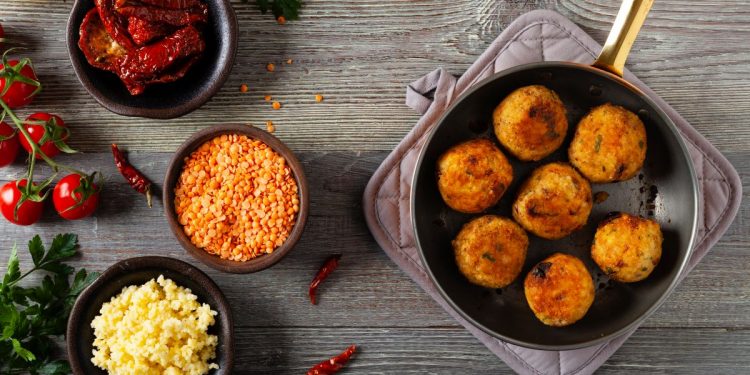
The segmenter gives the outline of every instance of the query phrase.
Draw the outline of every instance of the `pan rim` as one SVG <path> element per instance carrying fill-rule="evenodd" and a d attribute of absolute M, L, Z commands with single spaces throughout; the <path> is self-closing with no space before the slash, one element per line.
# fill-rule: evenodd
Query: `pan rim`
<path fill-rule="evenodd" d="M 497 72 L 475 84 L 455 100 L 441 115 L 429 133 L 419 153 L 411 180 L 410 195 L 410 207 L 412 227 L 414 231 L 416 247 L 425 270 L 441 297 L 464 319 L 482 331 L 499 340 L 526 348 L 550 351 L 579 349 L 592 346 L 618 338 L 639 325 L 656 311 L 668 298 L 680 282 L 694 250 L 697 231 L 700 206 L 698 195 L 700 191 L 696 172 L 685 141 L 671 118 L 644 92 L 623 78 L 589 65 L 564 61 L 544 61 L 523 64 Z M 442 127 L 448 115 L 459 105 L 476 91 L 493 82 L 511 74 L 521 71 L 538 69 L 546 67 L 560 67 L 584 70 L 608 79 L 630 90 L 633 94 L 641 97 L 668 128 L 671 134 L 677 141 L 687 165 L 691 181 L 693 212 L 691 229 L 685 257 L 678 265 L 678 269 L 664 293 L 641 315 L 627 324 L 611 333 L 589 340 L 568 344 L 554 345 L 529 342 L 502 335 L 478 322 L 458 306 L 439 283 L 426 259 L 418 231 L 415 204 L 417 181 L 428 147 L 432 142 L 438 129 Z"/>

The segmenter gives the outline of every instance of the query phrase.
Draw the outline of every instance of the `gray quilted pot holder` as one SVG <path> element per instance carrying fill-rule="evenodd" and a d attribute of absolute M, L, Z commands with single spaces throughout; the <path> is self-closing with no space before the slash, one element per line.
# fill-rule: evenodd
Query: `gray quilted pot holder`
<path fill-rule="evenodd" d="M 591 64 L 601 48 L 590 36 L 566 18 L 552 11 L 534 11 L 521 16 L 507 27 L 461 78 L 457 79 L 443 70 L 438 69 L 409 85 L 407 91 L 406 104 L 423 115 L 417 124 L 380 166 L 371 179 L 364 194 L 364 205 L 367 222 L 374 237 L 390 258 L 452 316 L 514 370 L 524 374 L 588 374 L 593 372 L 607 360 L 633 332 L 626 334 L 609 342 L 582 349 L 555 352 L 527 349 L 497 340 L 462 319 L 439 294 L 423 268 L 415 243 L 410 214 L 410 188 L 416 160 L 422 141 L 450 103 L 471 86 L 494 73 L 516 65 L 545 60 L 561 60 Z M 700 227 L 689 269 L 693 268 L 726 231 L 737 213 L 741 198 L 741 182 L 735 169 L 719 152 L 673 109 L 630 73 L 626 71 L 625 78 L 649 95 L 673 120 L 685 139 L 699 179 L 702 193 L 700 216 Z"/>

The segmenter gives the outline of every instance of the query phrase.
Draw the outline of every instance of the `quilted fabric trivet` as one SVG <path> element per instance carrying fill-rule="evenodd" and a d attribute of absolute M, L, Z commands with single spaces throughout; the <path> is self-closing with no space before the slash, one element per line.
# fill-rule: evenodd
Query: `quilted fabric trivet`
<path fill-rule="evenodd" d="M 509 25 L 469 69 L 458 79 L 439 68 L 408 86 L 406 104 L 423 115 L 416 125 L 382 164 L 370 180 L 364 195 L 364 209 L 368 225 L 376 240 L 393 261 L 403 270 L 452 316 L 514 370 L 523 374 L 590 374 L 605 362 L 628 338 L 632 332 L 605 343 L 586 348 L 566 351 L 545 351 L 529 349 L 506 343 L 489 336 L 460 317 L 439 294 L 423 268 L 415 243 L 410 214 L 410 188 L 417 157 L 424 139 L 446 108 L 468 88 L 496 72 L 521 64 L 539 61 L 572 61 L 591 64 L 602 47 L 586 33 L 566 18 L 552 11 L 539 10 L 526 13 Z M 741 181 L 735 169 L 719 152 L 673 109 L 630 73 L 626 71 L 625 79 L 637 86 L 653 99 L 671 118 L 680 130 L 686 142 L 699 179 L 702 196 L 700 200 L 699 220 L 700 226 L 688 270 L 692 269 L 726 231 L 738 211 L 741 198 Z"/>

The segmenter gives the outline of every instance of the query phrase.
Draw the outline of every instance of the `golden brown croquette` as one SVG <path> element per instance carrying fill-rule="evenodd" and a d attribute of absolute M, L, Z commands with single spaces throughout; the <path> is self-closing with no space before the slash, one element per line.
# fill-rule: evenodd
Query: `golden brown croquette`
<path fill-rule="evenodd" d="M 490 288 L 502 288 L 513 282 L 520 273 L 525 260 L 529 240 L 525 232 L 520 226 L 510 219 L 492 215 L 487 215 L 475 219 L 464 225 L 452 243 L 457 264 L 460 271 L 471 283 Z"/>
<path fill-rule="evenodd" d="M 513 205 L 512 213 L 515 220 L 528 231 L 540 237 L 548 239 L 558 239 L 566 236 L 584 226 L 587 221 L 593 205 L 591 189 L 588 181 L 569 165 L 565 163 L 556 162 L 545 165 L 534 170 L 531 175 L 521 186 L 517 197 Z"/>
<path fill-rule="evenodd" d="M 533 267 L 525 279 L 524 290 L 528 304 L 537 318 L 546 325 L 559 327 L 570 325 L 581 319 L 587 312 L 594 300 L 595 291 L 593 280 L 584 263 L 574 256 L 561 253 L 555 253 Z"/>
<path fill-rule="evenodd" d="M 565 106 L 555 92 L 541 85 L 532 85 L 517 89 L 507 96 L 494 110 L 493 119 L 495 135 L 502 145 L 513 155 L 522 161 L 535 161 L 544 158 L 559 148 L 563 142 L 567 133 L 568 125 Z"/>
<path fill-rule="evenodd" d="M 638 116 L 625 108 L 607 103 L 591 110 L 579 123 L 568 152 L 570 162 L 585 176 L 593 183 L 604 183 L 627 180 L 633 177 L 641 168 L 645 160 L 647 145 L 647 140 L 645 126 Z"/>
<path fill-rule="evenodd" d="M 625 213 L 617 213 L 603 220 L 598 227 L 591 248 L 591 256 L 601 269 L 612 279 L 622 282 L 635 282 L 643 280 L 650 275 L 661 259 L 663 236 L 659 224 L 655 221 Z"/>
<path fill-rule="evenodd" d="M 507 159 L 491 140 L 485 139 L 475 139 L 454 146 L 447 151 L 437 160 L 437 177 L 439 191 L 446 204 L 457 211 L 467 213 L 475 213 L 480 212 L 496 204 L 500 199 L 513 180 L 513 169 Z"/>

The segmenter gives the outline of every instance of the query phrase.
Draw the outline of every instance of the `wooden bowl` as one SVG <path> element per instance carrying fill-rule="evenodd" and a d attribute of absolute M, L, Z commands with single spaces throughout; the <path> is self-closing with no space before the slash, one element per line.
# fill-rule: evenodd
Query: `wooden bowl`
<path fill-rule="evenodd" d="M 132 96 L 115 74 L 91 66 L 88 62 L 78 46 L 80 24 L 87 12 L 94 7 L 94 0 L 77 0 L 72 8 L 67 27 L 67 48 L 74 72 L 85 89 L 105 108 L 120 115 L 161 119 L 175 118 L 186 114 L 202 106 L 221 88 L 231 72 L 236 54 L 238 39 L 238 28 L 236 16 L 229 0 L 204 0 L 210 10 L 208 22 L 202 29 L 206 44 L 206 48 L 200 60 L 194 64 L 183 78 L 171 83 L 150 85 L 142 95 Z"/>
<path fill-rule="evenodd" d="M 197 268 L 185 262 L 170 258 L 154 256 L 146 256 L 127 259 L 119 262 L 110 267 L 77 298 L 68 321 L 66 337 L 68 356 L 73 374 L 89 375 L 106 374 L 107 372 L 97 367 L 91 362 L 94 336 L 94 331 L 90 324 L 98 314 L 103 304 L 121 292 L 123 288 L 132 285 L 141 285 L 161 275 L 172 280 L 178 285 L 190 289 L 198 298 L 198 302 L 209 304 L 218 314 L 215 318 L 215 324 L 209 328 L 209 333 L 218 336 L 215 361 L 221 369 L 211 371 L 213 375 L 231 374 L 234 360 L 234 340 L 232 311 L 225 297 L 219 288 L 207 275 Z"/>
<path fill-rule="evenodd" d="M 252 273 L 268 268 L 280 261 L 295 246 L 302 234 L 306 223 L 309 207 L 308 184 L 301 164 L 290 149 L 274 136 L 267 132 L 252 126 L 240 124 L 224 124 L 210 127 L 197 132 L 193 135 L 177 149 L 167 169 L 163 186 L 163 198 L 165 213 L 170 228 L 179 242 L 188 253 L 205 264 L 220 271 L 231 273 Z M 293 173 L 298 189 L 300 207 L 295 224 L 289 236 L 283 244 L 272 252 L 244 262 L 223 259 L 216 255 L 209 254 L 204 250 L 195 246 L 184 232 L 182 225 L 178 222 L 174 204 L 174 188 L 182 170 L 184 159 L 204 143 L 222 134 L 241 134 L 263 142 L 280 155 L 285 158 Z"/>

